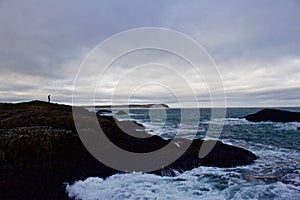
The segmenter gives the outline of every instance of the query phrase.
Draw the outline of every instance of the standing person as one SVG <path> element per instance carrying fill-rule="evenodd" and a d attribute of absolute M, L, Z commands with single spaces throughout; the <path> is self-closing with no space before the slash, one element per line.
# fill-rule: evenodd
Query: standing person
<path fill-rule="evenodd" d="M 51 99 L 50 98 L 50 93 L 48 96 L 48 100 L 49 104 Z"/>

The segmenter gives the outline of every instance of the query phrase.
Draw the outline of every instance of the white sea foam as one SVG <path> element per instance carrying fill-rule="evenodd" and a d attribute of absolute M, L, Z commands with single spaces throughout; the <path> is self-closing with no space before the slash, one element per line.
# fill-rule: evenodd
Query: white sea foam
<path fill-rule="evenodd" d="M 216 124 L 233 125 L 240 125 L 247 124 L 251 125 L 264 124 L 274 124 L 274 122 L 268 122 L 270 121 L 262 122 L 253 122 L 249 121 L 244 118 L 214 118 L 216 119 L 209 120 L 205 120 L 202 122 L 199 123 L 202 124 Z"/>
<path fill-rule="evenodd" d="M 299 151 L 277 147 L 269 145 L 261 146 L 259 144 L 239 143 L 239 146 L 246 146 L 252 151 L 256 153 L 259 157 L 252 165 L 229 168 L 199 167 L 192 170 L 181 173 L 177 172 L 175 177 L 159 176 L 151 174 L 139 173 L 116 174 L 104 180 L 96 177 L 92 177 L 82 181 L 78 181 L 71 185 L 67 185 L 66 189 L 70 198 L 81 199 L 178 199 L 291 199 L 300 200 L 300 164 Z M 238 144 L 237 140 L 231 140 L 232 144 Z M 224 140 L 226 144 L 230 141 Z"/>
<path fill-rule="evenodd" d="M 277 130 L 297 130 L 298 127 L 300 127 L 300 122 L 289 122 L 287 123 L 274 123 L 274 128 L 275 126 Z M 299 132 L 300 134 L 300 131 Z"/>
<path fill-rule="evenodd" d="M 249 179 L 243 178 L 242 174 L 233 169 L 221 169 L 209 167 L 201 167 L 174 177 L 163 177 L 155 175 L 139 173 L 121 174 L 117 174 L 110 177 L 105 180 L 95 177 L 89 178 L 83 181 L 78 181 L 71 185 L 67 185 L 66 189 L 70 198 L 89 200 L 92 199 L 151 199 L 283 199 L 298 200 L 300 196 L 300 188 L 295 186 L 278 181 L 268 184 L 257 178 Z"/>

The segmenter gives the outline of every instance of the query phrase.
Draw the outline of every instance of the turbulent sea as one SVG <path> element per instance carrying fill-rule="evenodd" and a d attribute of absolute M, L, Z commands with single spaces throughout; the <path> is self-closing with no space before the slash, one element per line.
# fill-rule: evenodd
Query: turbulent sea
<path fill-rule="evenodd" d="M 194 113 L 195 109 L 187 109 L 184 115 L 187 120 L 181 121 L 181 109 L 175 109 L 160 110 L 150 109 L 132 109 L 129 113 L 131 119 L 141 123 L 145 126 L 147 131 L 153 134 L 159 135 L 164 138 L 173 138 L 179 129 L 182 137 L 190 138 L 194 137 L 192 133 L 196 133 L 196 138 L 204 138 L 209 127 L 216 125 L 225 124 L 219 138 L 220 141 L 247 149 L 254 153 L 259 157 L 254 163 L 250 165 L 231 168 L 199 167 L 190 171 L 182 172 L 176 172 L 176 177 L 162 176 L 138 172 L 134 173 L 117 174 L 105 179 L 94 177 L 87 178 L 86 180 L 79 180 L 71 185 L 67 185 L 66 188 L 69 196 L 78 199 L 194 199 L 291 199 L 300 200 L 300 131 L 296 127 L 300 127 L 300 123 L 279 123 L 267 122 L 253 123 L 241 118 L 246 115 L 257 112 L 261 108 L 228 108 L 226 112 L 226 117 L 211 120 L 211 109 L 200 109 L 200 117 L 195 117 Z M 280 109 L 300 112 L 300 108 L 280 108 Z M 125 120 L 129 117 L 120 115 L 118 120 Z"/>

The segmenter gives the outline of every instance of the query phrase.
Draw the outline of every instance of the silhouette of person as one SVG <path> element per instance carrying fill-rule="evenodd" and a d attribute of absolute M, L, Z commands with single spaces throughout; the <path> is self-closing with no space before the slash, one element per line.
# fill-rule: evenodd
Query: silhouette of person
<path fill-rule="evenodd" d="M 48 100 L 49 104 L 51 99 L 50 98 L 50 93 L 48 96 Z"/>

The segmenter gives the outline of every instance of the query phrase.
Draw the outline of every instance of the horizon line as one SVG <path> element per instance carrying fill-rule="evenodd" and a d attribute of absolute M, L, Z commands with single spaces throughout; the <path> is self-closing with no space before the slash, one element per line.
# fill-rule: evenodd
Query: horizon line
<path fill-rule="evenodd" d="M 210 108 L 208 109 L 217 108 L 263 108 L 300 108 L 300 106 L 290 105 L 286 105 L 258 106 L 251 105 L 237 106 L 231 106 L 233 105 L 223 107 L 219 106 L 209 107 L 210 106 L 196 107 L 172 107 L 167 103 L 135 103 L 131 104 L 119 104 L 114 106 L 117 107 L 122 108 L 123 105 L 125 109 L 128 106 L 137 106 L 156 105 L 167 105 L 168 107 L 169 108 L 163 107 L 165 109 L 179 109 L 183 108 L 186 109 L 205 108 Z M 115 107 L 110 104 L 106 104 L 88 105 L 79 104 L 77 105 L 72 105 L 72 103 L 64 102 L 58 102 L 52 101 L 49 103 L 58 104 L 62 104 L 70 106 L 83 107 L 90 107 L 90 108 L 99 106 L 104 107 Z M 0 99 L 0 104 L 13 104 L 30 102 L 35 101 L 39 101 L 48 103 L 47 101 L 35 99 L 34 100 L 24 101 L 18 101 L 6 102 L 2 102 Z M 130 108 L 133 109 L 161 109 L 159 108 Z"/>

